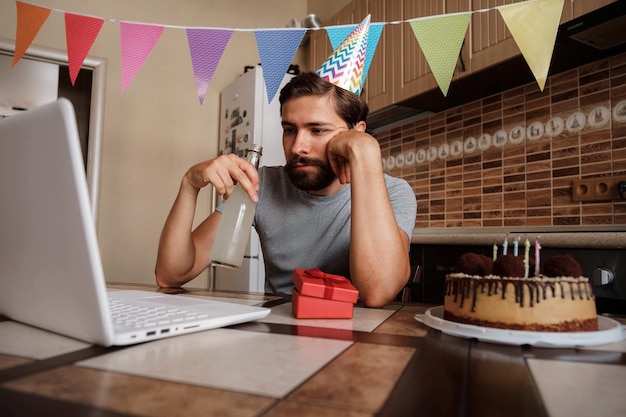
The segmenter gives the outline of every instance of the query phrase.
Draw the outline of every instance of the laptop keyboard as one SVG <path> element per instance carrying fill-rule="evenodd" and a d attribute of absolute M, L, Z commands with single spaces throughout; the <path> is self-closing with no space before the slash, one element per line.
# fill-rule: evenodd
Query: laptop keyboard
<path fill-rule="evenodd" d="M 166 306 L 150 307 L 122 300 L 109 298 L 109 307 L 114 325 L 132 327 L 138 329 L 160 325 L 183 323 L 208 317 L 208 314 L 195 312 L 181 308 Z"/>

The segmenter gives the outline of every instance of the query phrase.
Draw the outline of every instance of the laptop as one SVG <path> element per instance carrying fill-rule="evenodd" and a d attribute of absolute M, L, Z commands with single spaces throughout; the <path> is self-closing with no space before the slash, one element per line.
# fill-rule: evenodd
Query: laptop
<path fill-rule="evenodd" d="M 107 289 L 91 209 L 82 154 L 72 104 L 66 99 L 59 100 L 0 120 L 0 314 L 19 322 L 102 346 L 125 345 L 261 319 L 270 314 L 268 308 L 211 300 L 188 296 L 145 291 Z M 139 318 L 155 312 L 165 312 L 167 317 L 149 317 L 147 325 L 137 324 Z M 113 312 L 124 309 L 123 304 L 136 304 L 114 322 Z"/>

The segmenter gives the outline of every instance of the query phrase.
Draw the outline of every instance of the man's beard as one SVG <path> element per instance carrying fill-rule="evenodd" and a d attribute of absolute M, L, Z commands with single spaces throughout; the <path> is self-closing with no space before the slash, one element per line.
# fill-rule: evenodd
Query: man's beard
<path fill-rule="evenodd" d="M 330 186 L 337 177 L 336 176 L 329 164 L 325 163 L 321 160 L 298 156 L 286 162 L 285 169 L 291 181 L 295 187 L 304 191 L 318 191 Z M 318 168 L 313 172 L 295 169 L 297 164 L 304 164 L 308 166 Z"/>

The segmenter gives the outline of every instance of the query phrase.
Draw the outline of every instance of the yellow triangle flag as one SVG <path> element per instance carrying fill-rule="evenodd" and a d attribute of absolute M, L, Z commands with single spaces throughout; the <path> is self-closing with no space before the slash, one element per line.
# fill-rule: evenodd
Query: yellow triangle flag
<path fill-rule="evenodd" d="M 503 6 L 497 8 L 537 81 L 541 91 L 544 89 L 553 52 L 558 28 L 563 7 L 565 0 L 535 0 Z"/>
<path fill-rule="evenodd" d="M 14 55 L 12 66 L 13 67 L 17 64 L 32 42 L 51 12 L 51 10 L 46 8 L 20 2 L 16 2 L 17 14 L 17 18 L 16 39 Z"/>
<path fill-rule="evenodd" d="M 410 25 L 417 40 L 439 86 L 444 95 L 447 95 L 450 84 L 471 16 L 471 12 L 454 14 L 433 16 L 409 21 Z"/>

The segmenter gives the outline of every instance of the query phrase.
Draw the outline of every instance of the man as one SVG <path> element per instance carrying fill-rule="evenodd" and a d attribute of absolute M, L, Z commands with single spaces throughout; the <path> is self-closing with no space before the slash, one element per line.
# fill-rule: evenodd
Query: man
<path fill-rule="evenodd" d="M 318 268 L 325 272 L 349 277 L 359 292 L 360 298 L 367 306 L 380 307 L 392 301 L 406 283 L 410 273 L 409 252 L 410 238 L 415 221 L 416 205 L 414 193 L 406 181 L 388 176 L 383 173 L 380 149 L 377 140 L 366 132 L 367 105 L 355 94 L 324 80 L 315 73 L 304 73 L 293 78 L 282 90 L 280 96 L 284 151 L 287 163 L 284 167 L 261 167 L 258 173 L 250 163 L 234 155 L 223 155 L 191 167 L 183 178 L 177 198 L 165 224 L 159 246 L 156 268 L 156 282 L 163 287 L 178 287 L 194 278 L 210 265 L 210 256 L 221 215 L 217 210 L 191 232 L 198 191 L 211 183 L 218 194 L 229 197 L 236 182 L 240 184 L 256 204 L 255 227 L 260 237 L 266 267 L 266 290 L 289 293 L 292 287 L 291 276 L 295 268 Z"/>

